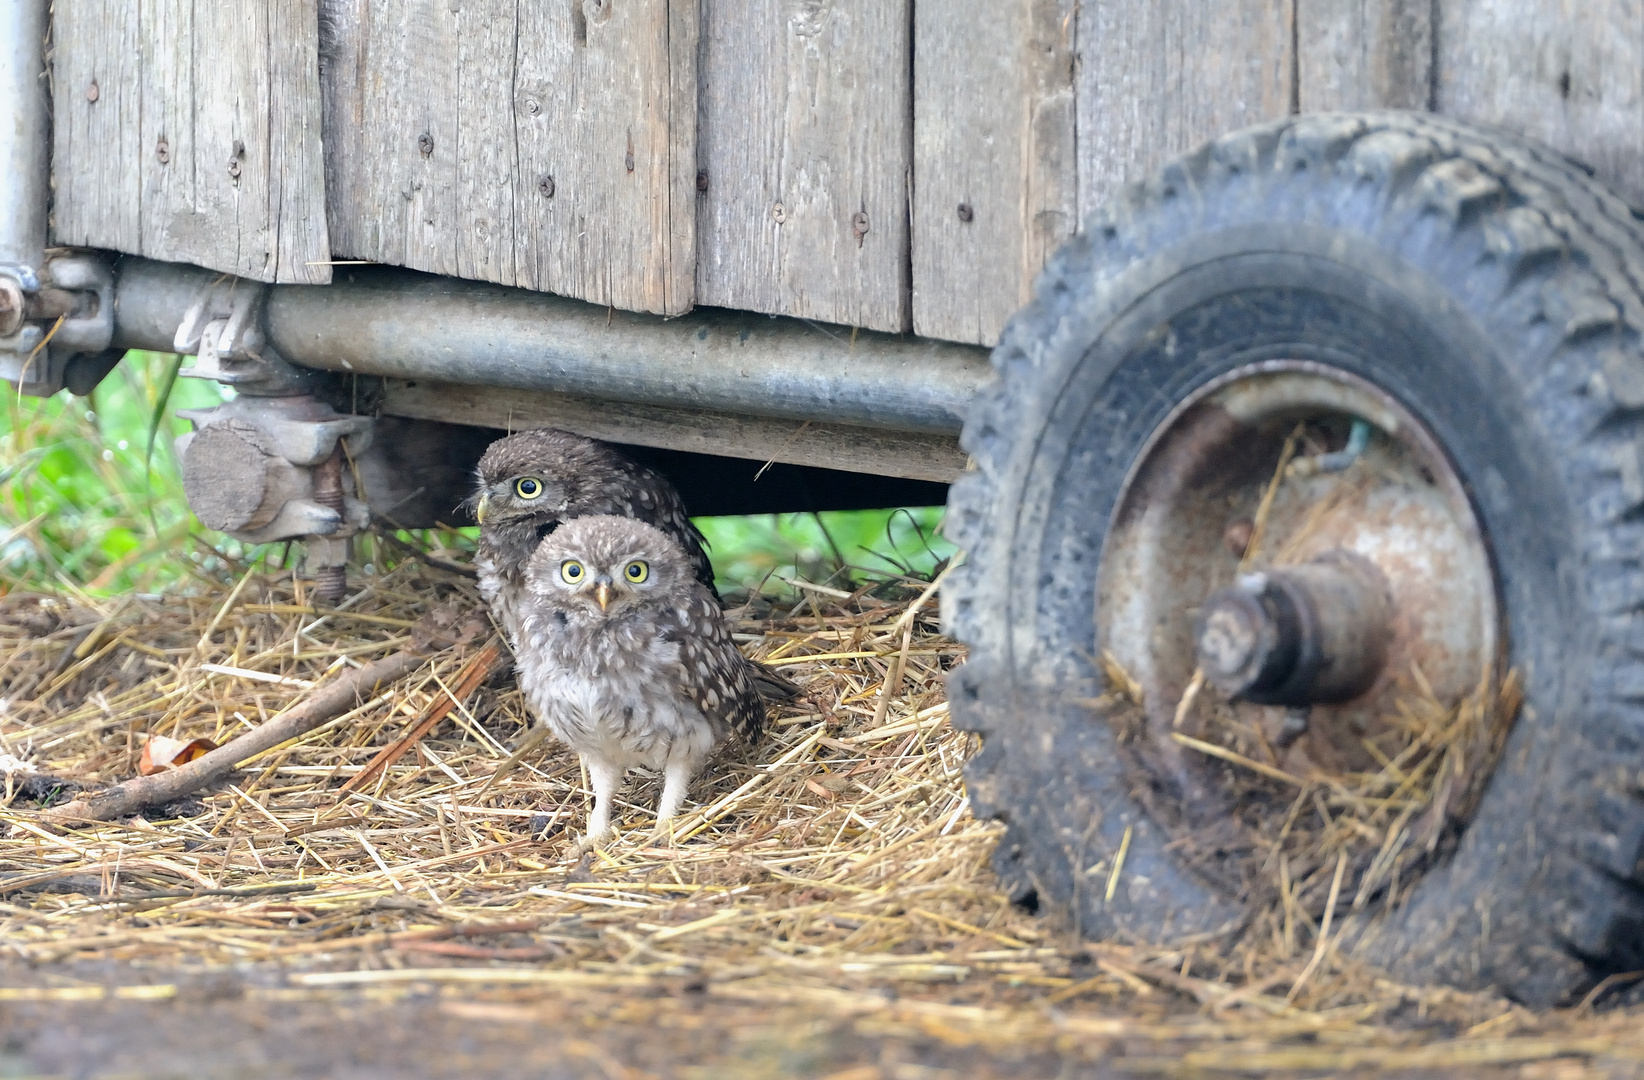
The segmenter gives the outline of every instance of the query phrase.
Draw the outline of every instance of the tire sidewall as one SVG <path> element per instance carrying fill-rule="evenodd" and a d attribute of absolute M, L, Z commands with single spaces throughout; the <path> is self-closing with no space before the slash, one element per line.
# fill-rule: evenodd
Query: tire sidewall
<path fill-rule="evenodd" d="M 1467 236 L 1418 214 L 1333 223 L 1305 198 L 1294 199 L 1292 215 L 1234 198 L 1225 223 L 1204 212 L 1162 212 L 1131 245 L 1150 252 L 1101 251 L 1102 237 L 1076 243 L 1062 258 L 1083 268 L 1054 267 L 1035 307 L 1006 333 L 1001 367 L 1032 367 L 1012 415 L 1011 451 L 997 474 L 988 559 L 1007 572 L 990 574 L 978 593 L 983 605 L 1004 613 L 994 644 L 1011 688 L 1038 701 L 1053 689 L 1084 695 L 1095 682 L 1094 604 L 1102 544 L 1126 478 L 1154 429 L 1196 388 L 1246 364 L 1279 359 L 1316 361 L 1365 378 L 1401 402 L 1443 446 L 1474 505 L 1494 561 L 1512 663 L 1524 674 L 1527 704 L 1473 820 L 1453 856 L 1428 873 L 1379 932 L 1378 956 L 1467 983 L 1492 978 L 1490 950 L 1463 946 L 1524 915 L 1548 863 L 1537 856 L 1534 821 L 1579 784 L 1582 757 L 1591 750 L 1579 724 L 1592 655 L 1592 598 L 1585 596 L 1574 524 L 1587 509 L 1567 502 L 1559 429 L 1591 419 L 1557 414 L 1531 375 L 1559 343 L 1553 329 L 1536 322 L 1534 296 L 1521 297 Z M 1119 891 L 1111 904 L 1087 897 L 1086 926 L 1137 934 L 1163 926 Z M 1080 738 L 1112 741 L 1099 719 Z M 1027 729 L 1048 713 L 1037 707 L 1024 715 Z M 1139 845 L 1169 840 L 1155 829 Z"/>

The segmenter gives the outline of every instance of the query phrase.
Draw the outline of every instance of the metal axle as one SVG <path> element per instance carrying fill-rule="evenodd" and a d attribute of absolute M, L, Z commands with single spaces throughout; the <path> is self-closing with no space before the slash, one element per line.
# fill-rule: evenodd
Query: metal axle
<path fill-rule="evenodd" d="M 1197 634 L 1197 658 L 1207 680 L 1230 697 L 1261 704 L 1297 706 L 1347 701 L 1369 690 L 1383 667 L 1390 635 L 1391 602 L 1386 578 L 1371 562 L 1352 553 L 1337 550 L 1309 563 L 1243 575 L 1235 587 L 1214 593 L 1202 605 Z"/>

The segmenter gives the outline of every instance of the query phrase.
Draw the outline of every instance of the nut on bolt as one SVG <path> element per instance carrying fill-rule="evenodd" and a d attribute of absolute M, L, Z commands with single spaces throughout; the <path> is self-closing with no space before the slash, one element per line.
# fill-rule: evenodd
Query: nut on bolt
<path fill-rule="evenodd" d="M 0 337 L 10 337 L 18 332 L 24 320 L 25 308 L 25 297 L 20 285 L 10 277 L 0 276 Z"/>
<path fill-rule="evenodd" d="M 1335 549 L 1310 562 L 1242 576 L 1234 587 L 1214 593 L 1201 606 L 1196 641 L 1198 662 L 1208 681 L 1229 696 L 1261 704 L 1300 706 L 1350 700 L 1368 690 L 1382 670 L 1390 637 L 1391 597 L 1386 579 L 1373 563 L 1357 554 Z"/>

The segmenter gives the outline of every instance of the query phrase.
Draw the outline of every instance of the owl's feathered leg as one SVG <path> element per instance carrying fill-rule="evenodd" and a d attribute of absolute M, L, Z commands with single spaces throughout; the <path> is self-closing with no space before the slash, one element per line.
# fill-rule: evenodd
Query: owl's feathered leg
<path fill-rule="evenodd" d="M 607 838 L 611 832 L 611 811 L 618 785 L 622 778 L 623 770 L 606 762 L 597 761 L 590 757 L 584 757 L 594 796 L 594 804 L 590 815 L 587 842 L 591 843 Z"/>
<path fill-rule="evenodd" d="M 676 817 L 685 799 L 694 770 L 693 763 L 688 761 L 669 761 L 664 768 L 664 784 L 657 811 L 657 824 L 659 829 Z"/>

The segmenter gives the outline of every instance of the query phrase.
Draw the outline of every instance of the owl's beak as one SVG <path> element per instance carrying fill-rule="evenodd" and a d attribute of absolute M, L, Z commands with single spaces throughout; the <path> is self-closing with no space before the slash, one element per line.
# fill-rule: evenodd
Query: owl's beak
<path fill-rule="evenodd" d="M 612 585 L 606 581 L 598 581 L 594 590 L 594 596 L 602 611 L 607 611 L 613 596 Z"/>
<path fill-rule="evenodd" d="M 488 510 L 489 502 L 489 493 L 485 493 L 480 496 L 475 509 L 475 516 L 478 523 L 483 525 Z"/>

